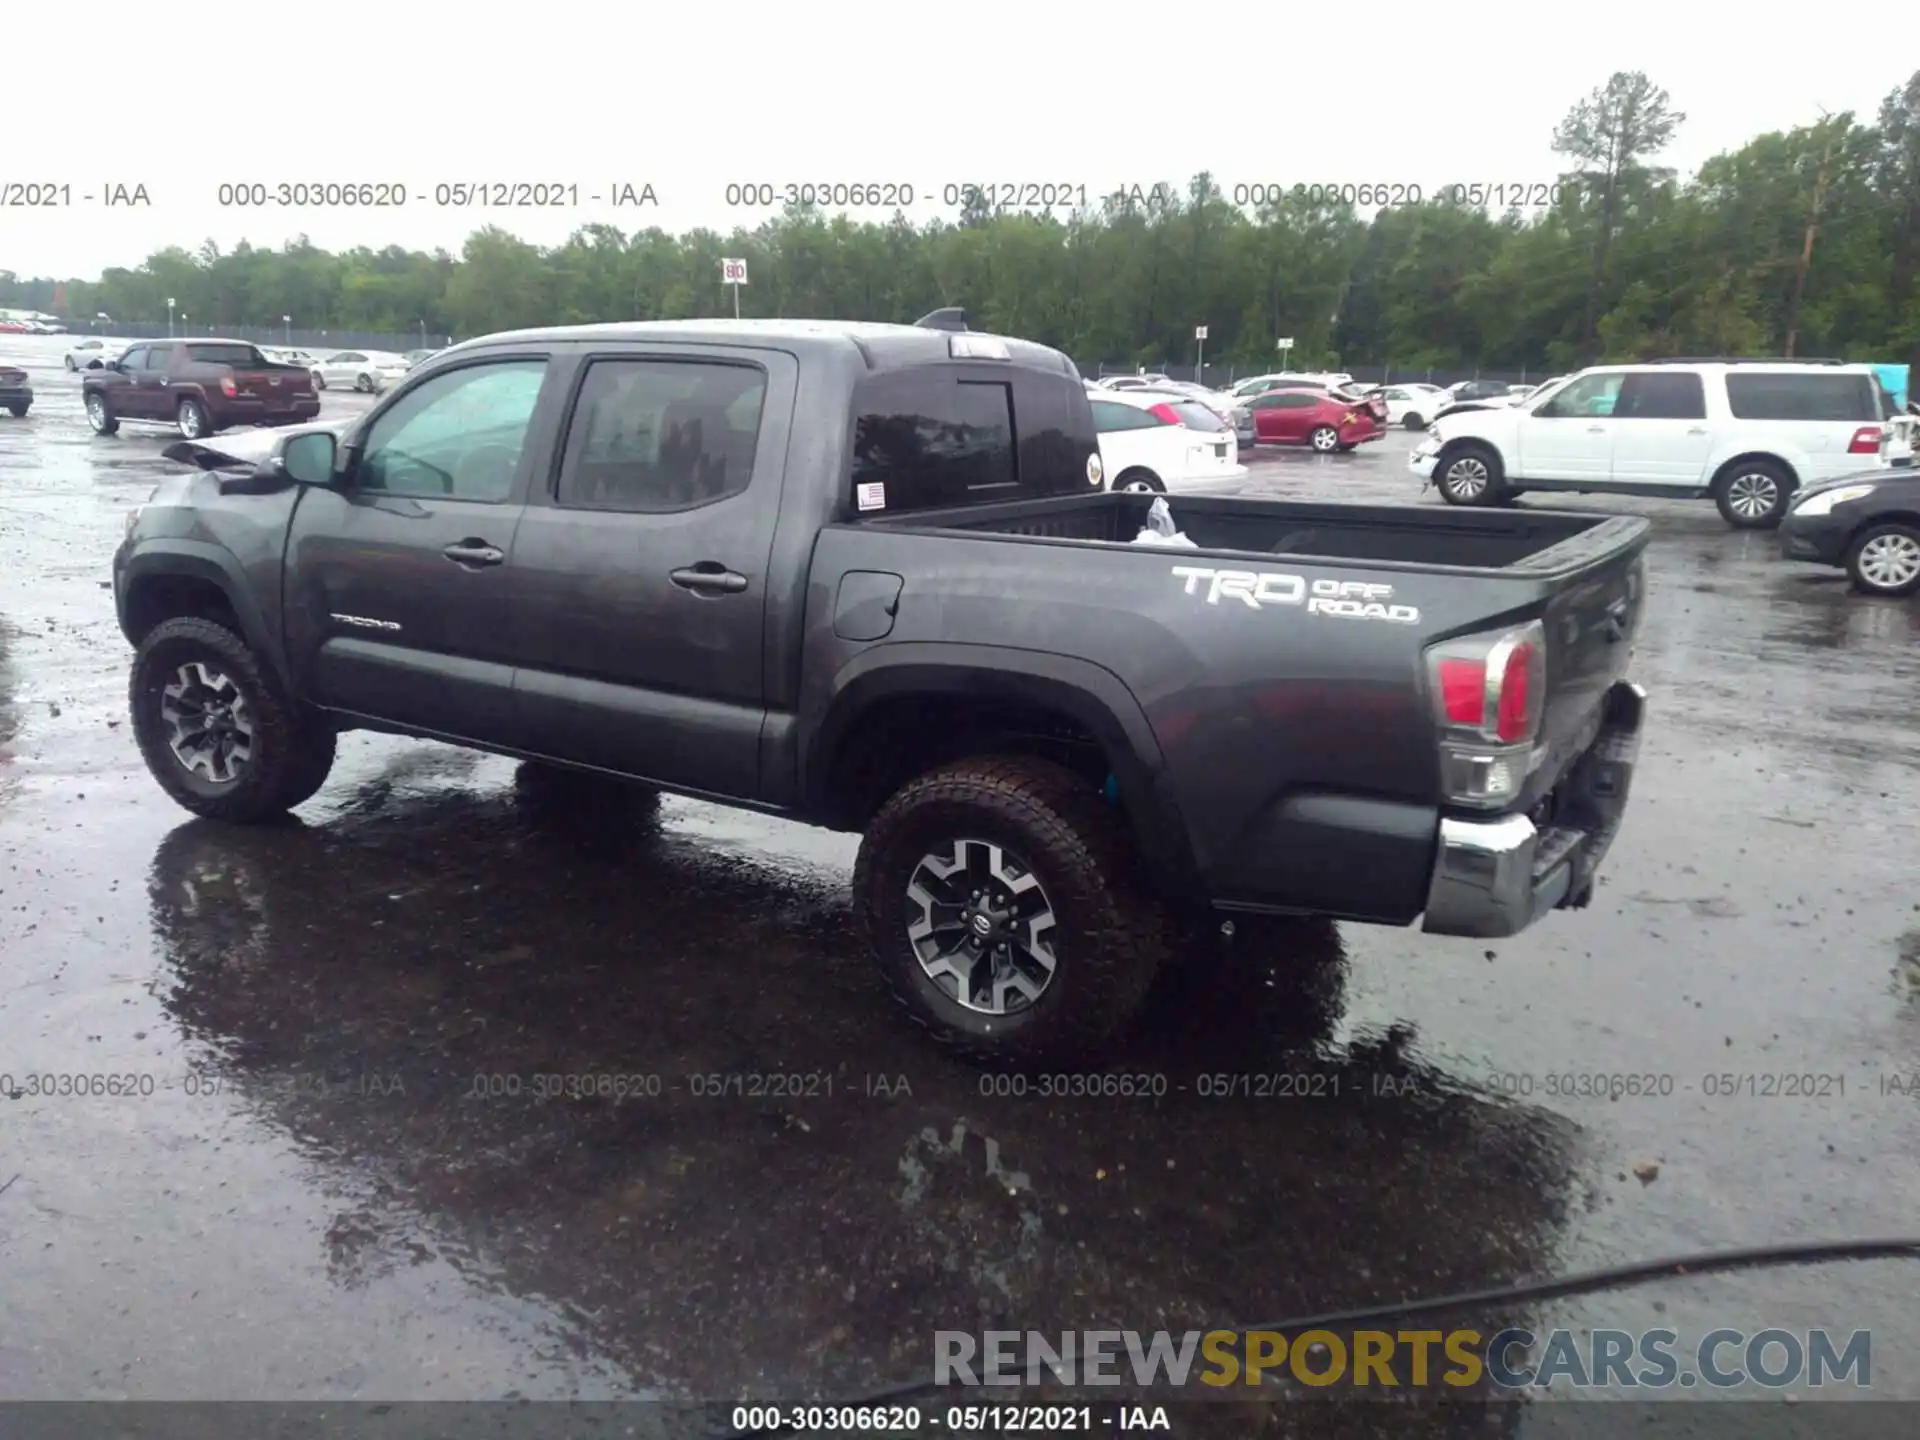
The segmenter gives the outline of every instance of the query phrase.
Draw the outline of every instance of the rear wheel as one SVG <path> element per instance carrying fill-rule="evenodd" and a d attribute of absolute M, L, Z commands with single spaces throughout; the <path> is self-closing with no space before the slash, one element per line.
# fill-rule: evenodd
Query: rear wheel
<path fill-rule="evenodd" d="M 1314 428 L 1309 434 L 1309 443 L 1316 452 L 1324 454 L 1334 453 L 1340 446 L 1338 431 L 1334 427 L 1322 425 Z"/>
<path fill-rule="evenodd" d="M 1124 472 L 1116 481 L 1113 487 L 1115 491 L 1131 493 L 1165 493 L 1165 488 L 1159 477 L 1147 470 L 1136 468 Z"/>
<path fill-rule="evenodd" d="M 70 372 L 77 372 L 79 367 L 71 355 L 65 357 L 65 368 Z"/>
<path fill-rule="evenodd" d="M 1425 418 L 1418 414 L 1410 412 L 1403 417 L 1403 427 L 1410 431 L 1420 431 L 1425 429 L 1427 424 Z"/>
<path fill-rule="evenodd" d="M 176 421 L 180 434 L 185 438 L 191 440 L 202 438 L 212 433 L 212 428 L 206 411 L 202 403 L 190 397 L 181 400 L 177 408 Z"/>
<path fill-rule="evenodd" d="M 375 387 L 373 378 L 367 374 L 361 374 L 356 378 L 355 391 L 362 393 L 372 393 Z"/>
<path fill-rule="evenodd" d="M 1171 931 L 1169 915 L 1143 889 L 1122 814 L 1077 774 L 1050 763 L 1017 755 L 961 760 L 910 780 L 868 824 L 852 879 L 855 905 L 867 942 L 894 997 L 939 1044 L 976 1060 L 1010 1064 L 1092 1058 L 1138 1016 L 1159 970 Z"/>
<path fill-rule="evenodd" d="M 1457 506 L 1484 506 L 1500 503 L 1504 492 L 1502 469 L 1498 456 L 1488 448 L 1476 444 L 1460 448 L 1443 457 L 1436 471 L 1435 483 L 1444 501 Z"/>
<path fill-rule="evenodd" d="M 23 418 L 27 415 L 29 408 L 29 402 L 23 401 L 9 402 L 7 407 L 12 415 L 17 418 Z"/>
<path fill-rule="evenodd" d="M 1920 527 L 1904 522 L 1890 522 L 1868 527 L 1850 545 L 1847 555 L 1847 571 L 1856 589 L 1868 594 L 1893 597 L 1910 595 L 1920 590 Z"/>
<path fill-rule="evenodd" d="M 317 370 L 312 372 L 312 378 L 313 384 L 316 390 L 325 390 L 327 387 L 327 382 L 323 374 Z"/>
<path fill-rule="evenodd" d="M 85 406 L 90 426 L 96 434 L 111 436 L 119 429 L 119 422 L 112 412 L 111 407 L 104 394 L 96 391 L 86 397 Z"/>
<path fill-rule="evenodd" d="M 1773 461 L 1757 460 L 1738 463 L 1723 475 L 1714 490 L 1716 505 L 1727 524 L 1739 529 L 1768 529 L 1778 525 L 1787 508 L 1793 487 L 1793 479 L 1784 467 Z"/>

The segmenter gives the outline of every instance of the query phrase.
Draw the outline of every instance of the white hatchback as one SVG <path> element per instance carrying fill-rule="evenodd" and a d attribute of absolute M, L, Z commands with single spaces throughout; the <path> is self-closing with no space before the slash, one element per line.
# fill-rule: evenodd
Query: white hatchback
<path fill-rule="evenodd" d="M 335 386 L 367 393 L 378 393 L 407 374 L 408 367 L 402 356 L 383 352 L 361 351 L 343 351 L 335 353 L 313 365 L 311 372 L 317 389 L 324 389 Z"/>
<path fill-rule="evenodd" d="M 1088 397 L 1094 417 L 1102 464 L 1109 490 L 1161 492 L 1197 490 L 1244 480 L 1249 470 L 1238 459 L 1238 442 L 1232 428 L 1200 400 L 1172 395 L 1090 391 Z"/>

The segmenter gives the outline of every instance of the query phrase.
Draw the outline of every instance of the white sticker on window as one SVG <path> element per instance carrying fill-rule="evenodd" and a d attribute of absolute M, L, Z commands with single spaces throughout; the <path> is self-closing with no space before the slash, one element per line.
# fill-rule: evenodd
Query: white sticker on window
<path fill-rule="evenodd" d="M 857 485 L 857 505 L 859 510 L 866 511 L 885 509 L 886 502 L 884 482 L 868 482 Z"/>

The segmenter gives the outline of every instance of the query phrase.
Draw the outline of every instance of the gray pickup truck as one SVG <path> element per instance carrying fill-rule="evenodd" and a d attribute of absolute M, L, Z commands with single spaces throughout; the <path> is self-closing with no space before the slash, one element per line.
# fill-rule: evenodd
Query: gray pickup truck
<path fill-rule="evenodd" d="M 435 739 L 863 834 L 852 886 L 874 959 L 909 1013 L 947 1046 L 988 1063 L 1055 1062 L 1105 1051 L 1142 1007 L 1155 976 L 1269 916 L 1314 915 L 1491 938 L 1588 901 L 1626 803 L 1645 697 L 1625 679 L 1642 610 L 1646 520 L 1532 511 L 1464 511 L 1196 497 L 1171 502 L 1189 548 L 1135 543 L 1155 497 L 1107 491 L 1090 407 L 1073 364 L 1057 351 L 928 319 L 919 326 L 783 321 L 641 323 L 517 332 L 464 343 L 429 359 L 350 427 L 309 426 L 176 444 L 168 454 L 193 463 L 132 515 L 112 569 L 119 622 L 132 646 L 132 726 L 151 772 L 178 803 L 204 816 L 251 823 L 304 802 L 325 782 L 338 732 L 359 727 Z"/>

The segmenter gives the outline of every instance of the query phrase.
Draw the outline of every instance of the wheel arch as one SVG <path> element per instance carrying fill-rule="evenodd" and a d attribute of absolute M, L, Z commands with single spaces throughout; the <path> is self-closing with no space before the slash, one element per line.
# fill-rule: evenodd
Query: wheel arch
<path fill-rule="evenodd" d="M 1089 766 L 1097 763 L 1113 776 L 1137 847 L 1157 883 L 1172 891 L 1198 893 L 1197 870 L 1184 819 L 1165 787 L 1163 754 L 1139 703 L 1118 676 L 1091 661 L 1022 650 L 949 643 L 907 643 L 873 647 L 838 673 L 819 719 L 801 737 L 799 785 L 806 813 L 838 829 L 857 830 L 912 775 L 970 754 L 1024 752 L 1071 763 L 1099 783 Z"/>
<path fill-rule="evenodd" d="M 238 571 L 237 561 L 212 546 L 190 542 L 175 543 L 141 551 L 126 562 L 116 584 L 116 608 L 121 631 L 136 649 L 151 631 L 166 620 L 184 616 L 196 616 L 233 627 L 284 683 L 287 674 L 279 646 L 273 643 L 271 626 Z"/>
<path fill-rule="evenodd" d="M 1763 462 L 1778 467 L 1786 473 L 1789 494 L 1798 489 L 1802 483 L 1799 468 L 1787 457 L 1777 452 L 1761 450 L 1747 450 L 1728 457 L 1716 467 L 1708 484 L 1708 494 L 1717 496 L 1722 486 L 1729 482 L 1738 467 Z"/>

